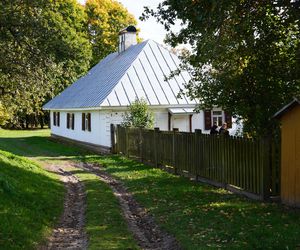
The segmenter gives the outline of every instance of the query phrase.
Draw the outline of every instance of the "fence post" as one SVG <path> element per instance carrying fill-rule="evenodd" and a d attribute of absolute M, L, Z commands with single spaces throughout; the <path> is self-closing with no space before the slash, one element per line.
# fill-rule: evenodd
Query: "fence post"
<path fill-rule="evenodd" d="M 202 153 L 200 156 L 199 147 L 199 140 L 201 133 L 202 135 L 202 130 L 200 129 L 195 129 L 195 156 L 194 161 L 196 172 L 196 181 L 200 180 L 199 179 L 200 173 L 200 167 L 202 167 Z"/>
<path fill-rule="evenodd" d="M 112 154 L 116 154 L 117 153 L 117 149 L 116 144 L 117 144 L 116 131 L 116 126 L 113 124 L 110 125 L 111 135 L 111 152 Z"/>
<path fill-rule="evenodd" d="M 222 161 L 221 159 L 222 164 L 221 164 L 217 167 L 221 167 L 221 183 L 225 188 L 227 184 L 227 182 L 225 178 L 225 168 L 227 163 L 226 160 L 226 155 L 228 148 L 227 149 L 227 144 L 229 136 L 222 136 L 219 139 L 221 143 L 221 145 L 220 149 L 222 154 Z"/>
<path fill-rule="evenodd" d="M 116 126 L 116 149 L 117 153 L 120 153 L 122 148 L 120 144 L 122 144 L 121 139 L 120 141 L 120 136 L 121 126 L 122 125 L 118 124 Z"/>
<path fill-rule="evenodd" d="M 143 148 L 142 133 L 142 128 L 139 128 L 139 157 L 141 161 L 142 163 L 143 161 Z"/>
<path fill-rule="evenodd" d="M 154 151 L 155 163 L 155 167 L 158 167 L 159 163 L 158 162 L 158 140 L 157 136 L 158 138 L 159 129 L 160 128 L 156 127 L 154 129 Z"/>
<path fill-rule="evenodd" d="M 126 145 L 125 143 L 126 147 L 126 156 L 129 157 L 129 128 L 127 127 L 125 127 L 125 131 Z"/>
<path fill-rule="evenodd" d="M 178 175 L 176 174 L 178 174 L 176 163 L 176 158 L 175 141 L 176 143 L 175 136 L 176 132 L 180 131 L 179 130 L 178 128 L 173 128 L 173 133 L 172 148 L 172 157 L 173 159 L 172 162 L 173 160 L 174 174 Z"/>
<path fill-rule="evenodd" d="M 271 149 L 270 145 L 271 141 L 269 137 L 265 137 L 261 139 L 262 153 L 263 151 L 262 158 L 263 163 L 262 166 L 262 172 L 261 170 L 262 176 L 261 175 L 262 184 L 262 197 L 264 200 L 268 200 L 270 197 L 270 156 L 271 152 L 270 149 Z"/>

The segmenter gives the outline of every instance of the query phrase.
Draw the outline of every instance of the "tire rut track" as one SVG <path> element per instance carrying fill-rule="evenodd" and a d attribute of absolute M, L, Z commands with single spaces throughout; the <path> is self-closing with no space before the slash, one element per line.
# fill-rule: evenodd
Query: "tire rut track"
<path fill-rule="evenodd" d="M 68 165 L 50 165 L 46 166 L 47 171 L 48 170 L 56 173 L 60 175 L 63 182 L 66 188 L 66 192 L 64 202 L 64 210 L 59 223 L 54 229 L 46 245 L 38 248 L 41 250 L 68 249 L 80 249 L 84 250 L 87 249 L 88 241 L 86 233 L 84 229 L 85 223 L 86 197 L 84 186 L 79 180 L 76 176 L 71 173 Z"/>
<path fill-rule="evenodd" d="M 99 176 L 101 180 L 109 185 L 112 189 L 114 194 L 118 199 L 122 209 L 123 214 L 127 222 L 129 229 L 133 234 L 138 244 L 142 249 L 149 250 L 176 250 L 181 249 L 177 241 L 174 237 L 163 230 L 158 226 L 154 219 L 142 206 L 137 203 L 132 194 L 128 192 L 124 186 L 105 171 L 100 169 L 99 165 L 89 164 L 85 163 L 84 163 L 74 165 L 79 168 Z"/>

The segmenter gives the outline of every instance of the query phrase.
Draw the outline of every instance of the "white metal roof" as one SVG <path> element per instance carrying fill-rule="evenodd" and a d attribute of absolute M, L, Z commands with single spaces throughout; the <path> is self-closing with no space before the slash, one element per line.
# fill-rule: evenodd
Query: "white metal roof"
<path fill-rule="evenodd" d="M 196 113 L 193 108 L 170 108 L 168 109 L 171 114 L 175 115 L 190 114 Z"/>
<path fill-rule="evenodd" d="M 44 105 L 43 109 L 62 109 L 79 108 L 127 106 L 137 98 L 145 98 L 149 105 L 179 105 L 177 106 L 196 104 L 196 102 L 190 100 L 186 97 L 181 99 L 177 97 L 179 90 L 183 88 L 183 84 L 188 82 L 190 78 L 188 72 L 183 72 L 170 80 L 165 79 L 172 71 L 178 68 L 180 62 L 178 58 L 160 45 L 150 39 L 139 44 L 130 47 L 122 53 L 113 53 L 108 56 L 91 69 L 86 75 L 67 88 L 59 95 Z"/>

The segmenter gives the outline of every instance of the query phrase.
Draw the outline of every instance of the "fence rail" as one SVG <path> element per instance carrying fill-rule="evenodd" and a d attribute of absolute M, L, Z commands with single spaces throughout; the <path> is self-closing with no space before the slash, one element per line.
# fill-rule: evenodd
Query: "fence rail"
<path fill-rule="evenodd" d="M 213 182 L 225 187 L 229 186 L 233 189 L 253 195 L 254 198 L 263 199 L 267 199 L 271 196 L 275 196 L 279 194 L 279 167 L 276 160 L 274 160 L 276 148 L 269 140 L 265 139 L 255 140 L 251 139 L 227 136 L 214 136 L 203 134 L 198 130 L 194 133 L 171 131 L 148 130 L 135 128 L 127 128 L 120 126 L 115 127 L 112 125 L 114 135 L 113 148 L 116 153 L 121 153 L 129 157 L 135 158 L 147 163 L 157 166 L 167 166 L 172 169 L 177 174 L 187 174 Z"/>

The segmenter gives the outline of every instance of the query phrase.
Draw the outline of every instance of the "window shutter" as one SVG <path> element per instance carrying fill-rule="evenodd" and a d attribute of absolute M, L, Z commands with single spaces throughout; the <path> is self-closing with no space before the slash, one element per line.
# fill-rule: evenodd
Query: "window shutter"
<path fill-rule="evenodd" d="M 69 130 L 70 126 L 70 113 L 67 113 L 67 127 Z"/>
<path fill-rule="evenodd" d="M 225 121 L 227 124 L 227 128 L 232 128 L 232 117 L 230 113 L 224 112 L 225 114 Z"/>
<path fill-rule="evenodd" d="M 53 112 L 53 125 L 56 126 L 56 112 Z"/>
<path fill-rule="evenodd" d="M 85 113 L 82 113 L 82 130 L 85 131 L 85 119 L 86 121 Z"/>
<path fill-rule="evenodd" d="M 59 128 L 60 124 L 60 112 L 57 112 L 57 125 Z"/>
<path fill-rule="evenodd" d="M 74 113 L 72 113 L 72 130 L 74 130 L 75 121 L 74 117 L 75 117 Z"/>
<path fill-rule="evenodd" d="M 205 109 L 204 114 L 205 130 L 210 130 L 212 125 L 211 122 L 211 110 L 206 110 Z"/>
<path fill-rule="evenodd" d="M 88 124 L 88 131 L 91 131 L 91 114 L 89 113 L 87 114 Z"/>

